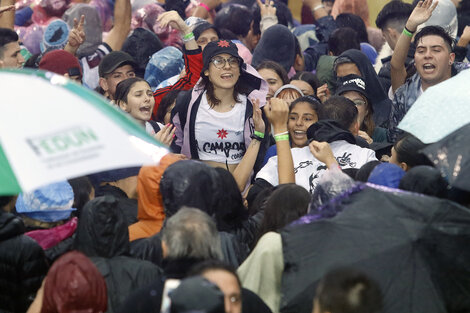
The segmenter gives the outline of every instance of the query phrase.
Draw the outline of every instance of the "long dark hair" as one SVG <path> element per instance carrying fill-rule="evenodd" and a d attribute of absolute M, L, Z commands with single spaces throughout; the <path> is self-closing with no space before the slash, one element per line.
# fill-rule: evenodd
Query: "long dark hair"
<path fill-rule="evenodd" d="M 127 103 L 127 98 L 130 91 L 130 90 L 135 83 L 140 82 L 144 82 L 148 83 L 145 79 L 138 77 L 133 77 L 124 80 L 117 84 L 116 88 L 115 97 L 115 102 L 118 106 L 119 105 L 119 101 L 123 101 L 123 102 Z"/>
<path fill-rule="evenodd" d="M 286 184 L 282 185 L 279 185 L 271 194 L 266 203 L 264 219 L 263 218 L 258 236 L 258 241 L 265 233 L 273 231 L 276 232 L 307 213 L 311 196 L 307 190 L 302 187 L 295 184 Z"/>
<path fill-rule="evenodd" d="M 212 108 L 220 104 L 221 102 L 222 101 L 215 96 L 214 87 L 212 83 L 209 79 L 209 77 L 204 74 L 203 73 L 201 77 L 202 79 L 202 83 L 207 93 L 207 97 L 210 108 Z M 240 101 L 238 96 L 243 93 L 241 89 L 239 84 L 240 78 L 239 78 L 233 89 L 233 98 L 236 102 Z M 241 67 L 240 69 L 240 75 L 241 73 Z"/>

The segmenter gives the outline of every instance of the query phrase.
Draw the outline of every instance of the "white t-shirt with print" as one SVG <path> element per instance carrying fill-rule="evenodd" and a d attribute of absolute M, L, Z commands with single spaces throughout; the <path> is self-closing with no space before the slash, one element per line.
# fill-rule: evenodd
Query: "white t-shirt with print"
<path fill-rule="evenodd" d="M 199 157 L 201 160 L 232 164 L 236 164 L 240 162 L 246 150 L 244 139 L 244 127 L 247 96 L 239 95 L 240 101 L 228 112 L 221 113 L 216 111 L 210 107 L 205 92 L 201 98 L 201 102 L 197 112 L 195 124 L 195 137 L 197 144 Z"/>
<path fill-rule="evenodd" d="M 315 158 L 310 151 L 308 146 L 301 148 L 292 148 L 291 151 L 293 159 L 296 184 L 302 186 L 312 194 L 319 179 L 327 169 L 326 165 Z M 377 160 L 374 151 L 366 148 L 362 148 L 356 145 L 351 144 L 343 140 L 333 142 L 329 144 L 338 163 L 342 169 L 353 168 L 359 169 L 363 165 L 370 161 Z M 267 163 L 258 173 L 256 179 L 260 178 L 265 180 L 274 186 L 279 184 L 277 161 L 277 156 L 272 156 Z"/>

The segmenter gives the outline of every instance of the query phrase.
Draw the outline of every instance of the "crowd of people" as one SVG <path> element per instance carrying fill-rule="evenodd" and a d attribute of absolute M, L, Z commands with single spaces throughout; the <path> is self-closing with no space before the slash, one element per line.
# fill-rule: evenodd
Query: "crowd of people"
<path fill-rule="evenodd" d="M 40 0 L 0 0 L 0 70 L 30 68 L 64 76 L 102 95 L 115 108 L 132 119 L 170 151 L 156 165 L 115 169 L 57 182 L 30 192 L 0 196 L 0 312 L 58 313 L 73 312 L 279 312 L 354 313 L 396 312 L 392 304 L 404 300 L 388 295 L 389 284 L 374 276 L 383 265 L 383 258 L 372 271 L 342 259 L 323 258 L 312 253 L 314 238 L 300 240 L 299 225 L 315 228 L 319 221 L 339 218 L 360 194 L 384 193 L 384 203 L 376 202 L 377 209 L 398 206 L 402 198 L 419 212 L 421 200 L 441 207 L 443 202 L 464 216 L 470 203 L 470 191 L 455 187 L 423 150 L 431 144 L 400 128 L 400 123 L 425 91 L 470 69 L 470 0 L 387 1 L 372 26 L 366 0 L 303 0 L 300 20 L 294 19 L 287 0 Z M 436 282 L 438 293 L 454 292 L 436 312 L 469 312 L 468 281 L 457 289 Z M 304 286 L 290 283 L 295 272 L 301 273 L 310 265 L 307 255 L 315 255 L 321 275 L 303 275 Z M 423 311 L 411 296 L 409 313 Z M 452 275 L 466 277 L 470 272 L 456 267 Z M 353 247 L 362 243 L 344 238 L 344 244 Z M 470 260 L 459 254 L 454 260 L 467 264 Z M 332 236 L 327 227 L 319 236 Z M 353 224 L 347 226 L 360 229 L 365 225 Z M 366 234 L 360 241 L 367 247 Z"/>

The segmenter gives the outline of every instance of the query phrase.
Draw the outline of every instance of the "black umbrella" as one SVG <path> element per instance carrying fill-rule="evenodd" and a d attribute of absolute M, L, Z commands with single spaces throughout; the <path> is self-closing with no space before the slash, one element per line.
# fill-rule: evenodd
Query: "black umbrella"
<path fill-rule="evenodd" d="M 470 192 L 470 124 L 467 124 L 439 141 L 429 146 L 422 150 L 441 172 L 443 176 L 447 179 L 450 185 Z"/>
<path fill-rule="evenodd" d="M 281 232 L 285 267 L 282 279 L 282 289 L 281 312 L 311 312 L 312 302 L 318 280 L 331 269 L 338 266 L 348 266 L 362 271 L 378 282 L 384 295 L 384 313 L 405 313 L 470 312 L 470 210 L 450 201 L 394 190 L 376 189 L 366 185 L 358 185 L 356 189 L 334 199 L 321 208 L 320 212 L 324 212 L 331 217 L 318 220 L 318 216 L 309 215 L 289 226 Z"/>

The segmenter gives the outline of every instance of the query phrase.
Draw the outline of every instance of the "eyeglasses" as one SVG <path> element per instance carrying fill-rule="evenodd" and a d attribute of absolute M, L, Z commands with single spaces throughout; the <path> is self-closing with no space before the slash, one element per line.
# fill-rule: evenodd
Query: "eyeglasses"
<path fill-rule="evenodd" d="M 221 69 L 225 67 L 227 63 L 228 61 L 228 63 L 231 68 L 240 66 L 240 61 L 239 59 L 235 57 L 231 57 L 227 59 L 217 56 L 213 58 L 212 58 L 210 62 L 218 69 Z"/>

